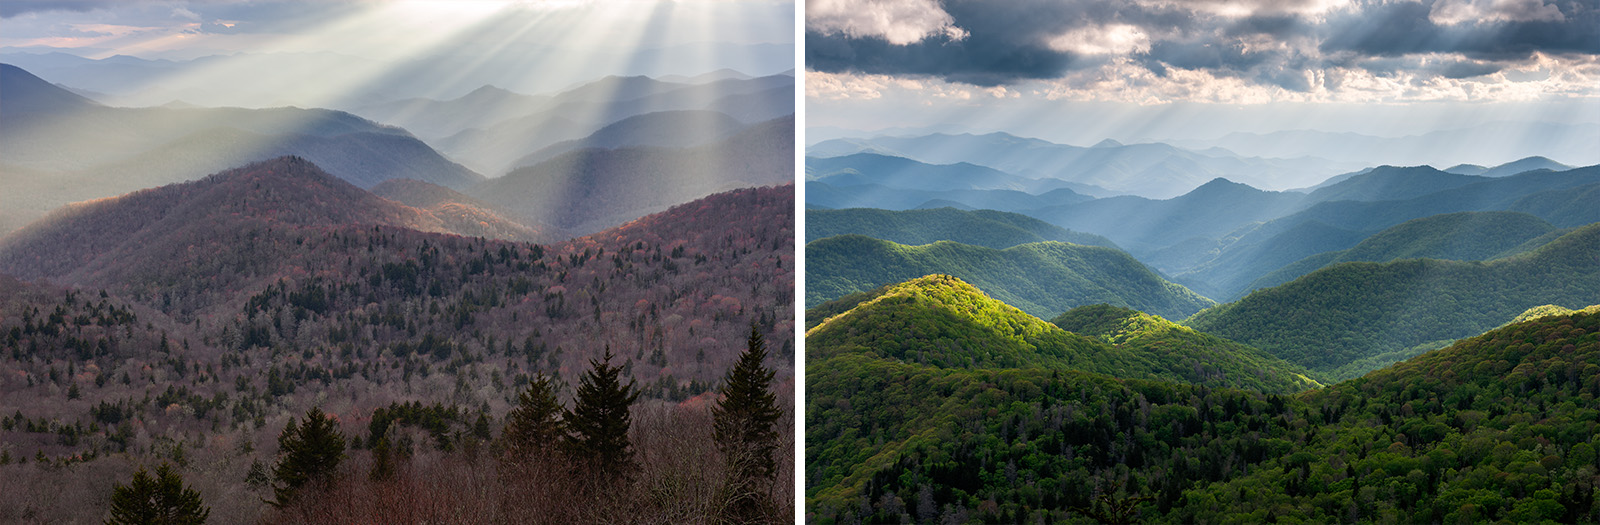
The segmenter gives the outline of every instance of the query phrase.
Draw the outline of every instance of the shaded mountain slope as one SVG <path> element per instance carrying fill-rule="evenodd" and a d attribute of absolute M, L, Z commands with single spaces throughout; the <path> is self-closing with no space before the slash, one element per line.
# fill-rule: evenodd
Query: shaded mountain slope
<path fill-rule="evenodd" d="M 1179 319 L 1215 303 L 1178 285 L 1166 281 L 1127 254 L 1115 249 L 1053 242 L 1023 244 L 1000 250 L 945 241 L 922 246 L 908 246 L 858 235 L 843 235 L 814 241 L 806 245 L 807 274 L 806 303 L 808 307 L 848 294 L 931 274 L 950 274 L 984 289 L 995 298 L 1038 317 L 1052 316 L 1077 306 L 1101 303 L 1125 306 Z"/>
<path fill-rule="evenodd" d="M 1488 260 L 1503 256 L 1529 242 L 1555 231 L 1555 227 L 1535 216 L 1514 212 L 1460 212 L 1432 216 L 1405 222 L 1368 237 L 1349 249 L 1323 253 L 1282 267 L 1262 275 L 1241 292 L 1270 287 L 1287 282 L 1318 269 L 1338 263 L 1355 261 L 1384 262 L 1415 258 L 1425 258 L 1463 261 Z"/>
<path fill-rule="evenodd" d="M 744 128 L 745 124 L 724 113 L 705 110 L 679 110 L 648 113 L 629 117 L 607 125 L 581 139 L 560 142 L 547 146 L 516 160 L 512 166 L 530 166 L 572 150 L 595 148 L 609 149 L 630 146 L 682 147 L 693 146 L 721 139 Z"/>
<path fill-rule="evenodd" d="M 1305 196 L 1299 193 L 1269 192 L 1223 179 L 1215 179 L 1183 195 L 1165 200 L 1154 200 L 1130 196 L 1114 197 L 1030 211 L 1029 215 L 1066 228 L 1103 235 L 1136 254 L 1142 254 L 1195 237 L 1215 239 L 1250 224 L 1282 216 L 1296 208 Z"/>
<path fill-rule="evenodd" d="M 894 210 L 905 210 L 926 207 L 929 203 L 952 202 L 973 209 L 988 209 L 1012 212 L 1020 212 L 1053 206 L 1089 201 L 1094 198 L 1066 189 L 1059 189 L 1036 195 L 1017 190 L 954 190 L 932 191 L 891 187 L 875 184 L 867 184 L 844 187 L 839 187 L 816 181 L 808 181 L 806 185 L 807 205 L 838 209 L 849 208 L 874 208 Z"/>
<path fill-rule="evenodd" d="M 793 179 L 793 117 L 786 117 L 751 126 L 726 139 L 706 145 L 680 149 L 629 147 L 614 149 L 589 149 L 569 152 L 535 166 L 524 168 L 465 190 L 467 194 L 524 218 L 552 224 L 577 234 L 593 232 L 714 193 L 734 188 L 790 183 Z"/>

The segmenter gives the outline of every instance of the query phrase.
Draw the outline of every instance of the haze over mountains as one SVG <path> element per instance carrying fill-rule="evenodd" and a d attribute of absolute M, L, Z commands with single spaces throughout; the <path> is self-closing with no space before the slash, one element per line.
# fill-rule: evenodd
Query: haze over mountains
<path fill-rule="evenodd" d="M 792 118 L 793 76 L 749 77 L 732 71 L 667 81 L 641 77 L 608 77 L 549 96 L 524 96 L 486 87 L 462 99 L 446 102 L 410 100 L 376 113 L 402 123 L 449 130 L 457 138 L 435 137 L 438 142 L 462 147 L 453 153 L 476 165 L 496 165 L 496 170 L 528 164 L 522 171 L 495 182 L 451 160 L 406 130 L 330 109 L 122 108 L 103 106 L 51 84 L 8 64 L 0 72 L 0 101 L 8 117 L 0 129 L 0 171 L 11 190 L 1 199 L 0 232 L 13 230 L 63 204 L 187 180 L 251 162 L 287 155 L 300 156 L 361 187 L 369 189 L 389 180 L 411 179 L 459 191 L 495 206 L 500 218 L 533 229 L 528 231 L 480 231 L 518 238 L 590 233 L 706 195 L 735 188 L 788 182 L 786 152 L 792 152 Z M 464 225 L 472 220 L 463 214 L 453 220 Z M 570 187 L 556 181 L 581 180 Z M 490 158 L 473 155 L 488 150 Z"/>
<path fill-rule="evenodd" d="M 1058 228 L 1056 240 L 1094 244 L 1091 238 L 1105 238 L 1108 251 L 1125 250 L 1135 266 L 1098 261 L 1069 271 L 1104 286 L 1140 276 L 1220 304 L 1184 322 L 1207 331 L 1239 323 L 1217 333 L 1296 362 L 1331 380 L 1353 377 L 1500 324 L 1523 309 L 1553 303 L 1572 309 L 1599 302 L 1591 276 L 1600 273 L 1600 258 L 1575 237 L 1600 218 L 1590 198 L 1600 192 L 1600 166 L 1575 167 L 1535 155 L 1497 166 L 1373 166 L 1335 173 L 1291 191 L 1269 191 L 1226 177 L 1197 180 L 1215 166 L 1240 167 L 1240 180 L 1260 166 L 1334 165 L 1322 159 L 1241 159 L 1216 150 L 1201 155 L 1168 146 L 1138 150 L 1110 141 L 1085 149 L 1005 135 L 937 135 L 822 141 L 807 150 L 808 206 L 820 218 L 806 248 L 815 257 L 808 273 L 807 305 L 932 273 L 952 274 L 1037 317 L 1050 318 L 1073 308 L 1104 302 L 1182 320 L 1196 310 L 1145 302 L 1152 296 L 1122 293 L 1103 297 L 1061 276 L 1060 261 L 1014 260 L 1022 247 L 1009 242 L 984 248 L 959 243 L 985 244 L 988 237 L 1038 243 L 1039 226 L 1030 235 L 951 214 L 1010 212 Z M 1115 195 L 1107 187 L 1135 190 L 1130 180 L 1181 189 L 1171 196 Z M 1315 340 L 1327 361 L 1295 361 Z M 1168 171 L 1154 179 L 1135 174 L 1156 166 Z M 1178 162 L 1209 155 L 1232 163 Z M 1214 322 L 1244 310 L 1259 317 Z M 1062 253 L 1082 253 L 1087 247 L 1067 245 Z M 1336 321 L 1307 324 L 1295 316 Z M 1091 236 L 1068 241 L 1060 232 Z M 1136 164 L 1161 156 L 1173 162 Z"/>

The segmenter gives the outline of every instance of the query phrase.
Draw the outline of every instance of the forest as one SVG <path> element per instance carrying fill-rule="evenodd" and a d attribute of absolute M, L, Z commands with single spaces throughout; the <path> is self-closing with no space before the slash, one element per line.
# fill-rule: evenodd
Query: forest
<path fill-rule="evenodd" d="M 1298 393 L 1273 393 L 1157 377 L 1138 371 L 922 361 L 878 353 L 873 346 L 827 343 L 828 331 L 865 332 L 881 322 L 855 314 L 863 305 L 832 313 L 808 330 L 808 341 L 833 350 L 808 355 L 806 515 L 815 523 L 955 522 L 1158 523 L 1273 522 L 1588 522 L 1600 520 L 1595 396 L 1600 393 L 1600 315 L 1555 308 L 1360 378 Z M 1093 333 L 1141 333 L 1135 326 L 1153 323 L 1107 306 L 1064 314 L 1056 323 Z M 925 321 L 892 330 L 936 347 L 949 331 L 929 332 Z"/>
<path fill-rule="evenodd" d="M 365 213 L 338 189 L 293 199 L 297 186 L 344 187 L 324 174 L 294 171 L 294 162 L 227 178 L 153 190 L 97 204 L 111 210 L 29 228 L 42 238 L 89 239 L 87 232 L 120 220 L 130 242 L 108 259 L 4 248 L 7 263 L 49 272 L 54 285 L 0 277 L 0 392 L 14 409 L 0 424 L 0 477 L 19 489 L 0 496 L 0 521 L 105 520 L 117 485 L 129 485 L 141 469 L 158 486 L 164 464 L 203 498 L 213 522 L 249 522 L 268 515 L 291 521 L 362 521 L 363 516 L 324 513 L 337 499 L 304 500 L 282 507 L 271 506 L 281 431 L 317 407 L 349 445 L 330 485 L 318 490 L 331 498 L 385 495 L 377 501 L 412 501 L 418 506 L 362 506 L 372 512 L 395 510 L 422 517 L 479 509 L 513 512 L 511 507 L 486 504 L 501 471 L 478 467 L 493 463 L 505 421 L 529 387 L 545 377 L 559 402 L 571 407 L 595 362 L 607 363 L 637 397 L 628 431 L 640 467 L 629 489 L 654 494 L 701 490 L 683 505 L 712 505 L 728 472 L 713 438 L 715 406 L 754 329 L 767 338 L 770 389 L 787 418 L 793 395 L 793 186 L 747 189 L 717 194 L 586 237 L 548 244 L 487 240 L 326 215 L 308 206 Z M 234 192 L 254 195 L 230 209 L 184 203 Z M 189 214 L 178 223 L 129 219 L 161 208 Z M 766 494 L 779 516 L 792 500 L 779 482 Z M 387 449 L 394 475 L 379 482 L 368 476 Z M 673 511 L 661 499 L 632 498 L 672 522 Z M 57 506 L 43 491 L 66 494 L 83 505 Z M 158 203 L 130 211 L 122 201 Z M 621 499 L 630 491 L 601 491 Z"/>

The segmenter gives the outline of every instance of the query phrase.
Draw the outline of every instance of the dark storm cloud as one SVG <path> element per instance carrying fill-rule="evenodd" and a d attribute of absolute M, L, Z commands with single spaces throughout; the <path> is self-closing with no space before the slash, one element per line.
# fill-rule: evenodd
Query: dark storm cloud
<path fill-rule="evenodd" d="M 1520 60 L 1539 52 L 1558 54 L 1600 54 L 1600 0 L 1590 0 L 1583 2 L 1572 1 L 1553 4 L 1561 10 L 1561 21 L 1537 20 L 1524 21 L 1492 20 L 1442 25 L 1429 18 L 1433 6 L 1413 3 L 1399 3 L 1368 7 L 1360 11 L 1331 17 L 1321 32 L 1325 35 L 1319 48 L 1328 53 L 1351 52 L 1361 55 L 1389 57 L 1423 53 L 1458 53 L 1474 58 L 1498 60 Z"/>
<path fill-rule="evenodd" d="M 1049 46 L 1050 39 L 1072 31 L 1112 25 L 1132 25 L 1149 37 L 1148 46 L 1124 55 L 1160 76 L 1173 69 L 1206 70 L 1217 76 L 1240 77 L 1297 91 L 1310 90 L 1305 70 L 1332 67 L 1360 67 L 1375 71 L 1398 68 L 1451 78 L 1465 78 L 1492 73 L 1538 53 L 1600 55 L 1600 0 L 1527 0 L 1520 2 L 1489 2 L 1482 0 L 1451 0 L 1363 4 L 1314 17 L 1302 16 L 1271 2 L 1261 4 L 1252 16 L 1232 17 L 1215 14 L 1214 8 L 1239 5 L 1200 1 L 1159 3 L 1101 0 L 1083 2 L 948 0 L 940 5 L 952 18 L 951 25 L 965 32 L 965 38 L 936 35 L 909 45 L 895 45 L 878 36 L 859 36 L 806 28 L 806 66 L 817 71 L 924 76 L 985 86 L 1059 77 L 1077 69 L 1099 66 L 1111 58 L 1104 55 L 1082 55 Z M 1454 55 L 1468 59 L 1420 64 L 1415 61 L 1373 62 L 1419 54 Z M 1264 40 L 1288 45 L 1261 45 Z"/>

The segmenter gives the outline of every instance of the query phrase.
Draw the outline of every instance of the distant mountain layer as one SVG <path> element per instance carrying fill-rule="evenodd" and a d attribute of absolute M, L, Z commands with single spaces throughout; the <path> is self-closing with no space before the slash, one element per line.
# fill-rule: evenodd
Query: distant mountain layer
<path fill-rule="evenodd" d="M 647 77 L 606 77 L 550 95 L 520 95 L 488 86 L 453 101 L 414 99 L 365 107 L 358 112 L 377 120 L 414 129 L 442 151 L 484 173 L 499 174 L 554 157 L 564 151 L 586 147 L 616 147 L 626 145 L 683 146 L 715 141 L 732 131 L 727 122 L 671 122 L 687 118 L 678 112 L 720 113 L 723 118 L 746 124 L 754 124 L 794 113 L 794 77 L 782 74 L 755 78 L 732 77 L 693 79 L 702 83 L 671 82 Z M 589 143 L 567 143 L 598 133 Z M 663 115 L 633 120 L 656 112 Z M 662 128 L 675 128 L 676 133 L 664 133 Z"/>
<path fill-rule="evenodd" d="M 806 178 L 838 187 L 876 185 L 897 188 L 934 191 L 955 190 L 1013 190 L 1036 194 L 1069 187 L 1064 181 L 1053 179 L 1031 179 L 968 163 L 929 164 L 902 157 L 865 153 L 827 158 L 807 157 L 806 162 Z"/>
<path fill-rule="evenodd" d="M 984 190 L 966 189 L 933 191 L 869 184 L 840 187 L 817 181 L 806 182 L 807 206 L 837 209 L 850 208 L 873 208 L 900 210 L 953 206 L 969 209 L 989 209 L 1014 212 L 1021 212 L 1054 206 L 1088 201 L 1094 199 L 1065 188 L 1036 195 L 1018 190 Z"/>
<path fill-rule="evenodd" d="M 1595 291 L 1600 289 L 1600 223 L 1577 229 L 1529 253 L 1487 262 L 1465 262 L 1419 259 L 1380 263 L 1351 262 L 1323 268 L 1281 286 L 1260 290 L 1238 301 L 1206 310 L 1185 321 L 1186 325 L 1262 349 L 1267 352 L 1316 371 L 1328 371 L 1358 359 L 1434 341 L 1462 338 L 1491 328 L 1533 306 L 1552 304 L 1573 308 L 1595 303 Z"/>
<path fill-rule="evenodd" d="M 1368 135 L 1302 130 L 1283 131 L 1265 134 L 1233 133 L 1215 140 L 1175 141 L 1176 146 L 1193 148 L 1221 147 L 1243 155 L 1288 158 L 1308 156 L 1372 165 L 1386 164 L 1452 166 L 1451 171 L 1473 175 L 1472 165 L 1453 166 L 1465 162 L 1479 164 L 1478 168 L 1532 155 L 1540 155 L 1582 165 L 1600 162 L 1592 145 L 1600 142 L 1600 124 L 1582 124 L 1570 125 L 1518 122 L 1494 122 L 1468 128 L 1453 129 L 1400 137 L 1380 137 Z"/>
<path fill-rule="evenodd" d="M 1028 178 L 1051 178 L 1159 199 L 1177 196 L 1215 178 L 1226 178 L 1260 187 L 1287 188 L 1308 185 L 1354 167 L 1346 164 L 1317 159 L 1297 160 L 1246 158 L 1230 154 L 1215 155 L 1198 153 L 1163 144 L 1121 144 L 1111 140 L 1088 148 L 1064 145 L 1001 133 L 981 135 L 962 134 L 956 135 L 940 134 L 906 137 L 876 137 L 868 139 L 840 139 L 821 142 L 808 148 L 808 156 L 839 156 L 865 152 L 905 157 L 932 164 L 972 163 Z"/>
<path fill-rule="evenodd" d="M 583 139 L 560 142 L 540 149 L 518 159 L 513 165 L 517 167 L 530 166 L 572 150 L 595 148 L 607 149 L 631 146 L 686 147 L 722 139 L 744 128 L 745 124 L 723 113 L 705 110 L 679 110 L 648 113 L 629 117 L 603 127 Z"/>
<path fill-rule="evenodd" d="M 963 211 L 954 208 L 896 211 L 867 208 L 854 208 L 839 210 L 813 210 L 806 213 L 806 230 L 808 241 L 844 234 L 857 234 L 907 245 L 922 245 L 944 240 L 973 245 L 1001 249 L 1027 243 L 1050 241 L 1115 248 L 1115 244 L 1101 236 L 1067 230 L 1024 215 L 992 210 Z"/>
<path fill-rule="evenodd" d="M 1215 179 L 1181 196 L 1165 200 L 1156 200 L 1130 196 L 1114 197 L 1029 211 L 1027 214 L 1070 229 L 1103 235 L 1136 254 L 1140 255 L 1196 237 L 1215 239 L 1244 226 L 1278 217 L 1297 209 L 1306 195 L 1298 193 L 1269 192 L 1223 179 Z"/>
<path fill-rule="evenodd" d="M 714 193 L 744 187 L 787 184 L 793 180 L 794 121 L 792 116 L 759 123 L 721 141 L 696 147 L 675 149 L 646 147 L 577 150 L 466 189 L 465 193 L 496 207 L 539 222 L 551 224 L 577 234 L 590 233 Z"/>
<path fill-rule="evenodd" d="M 1182 318 L 1215 303 L 1178 285 L 1168 282 L 1122 251 L 1109 248 L 1050 242 L 1024 244 L 1001 250 L 946 241 L 923 246 L 908 246 L 858 235 L 843 235 L 810 242 L 806 246 L 806 303 L 808 308 L 848 294 L 931 274 L 949 274 L 987 290 L 995 298 L 1035 316 L 1048 317 L 1078 306 L 1101 303 L 1124 306 L 1173 318 Z"/>
<path fill-rule="evenodd" d="M 330 173 L 365 188 L 391 178 L 408 178 L 459 188 L 481 181 L 483 177 L 446 159 L 402 129 L 383 126 L 343 112 L 315 109 L 281 108 L 255 110 L 235 108 L 197 109 L 104 107 L 52 86 L 15 67 L 0 68 L 0 105 L 28 109 L 3 109 L 6 116 L 0 126 L 0 174 L 10 191 L 0 193 L 0 234 L 42 216 L 42 212 L 70 202 L 108 197 L 140 189 L 196 179 L 214 172 L 291 154 L 316 162 Z"/>

